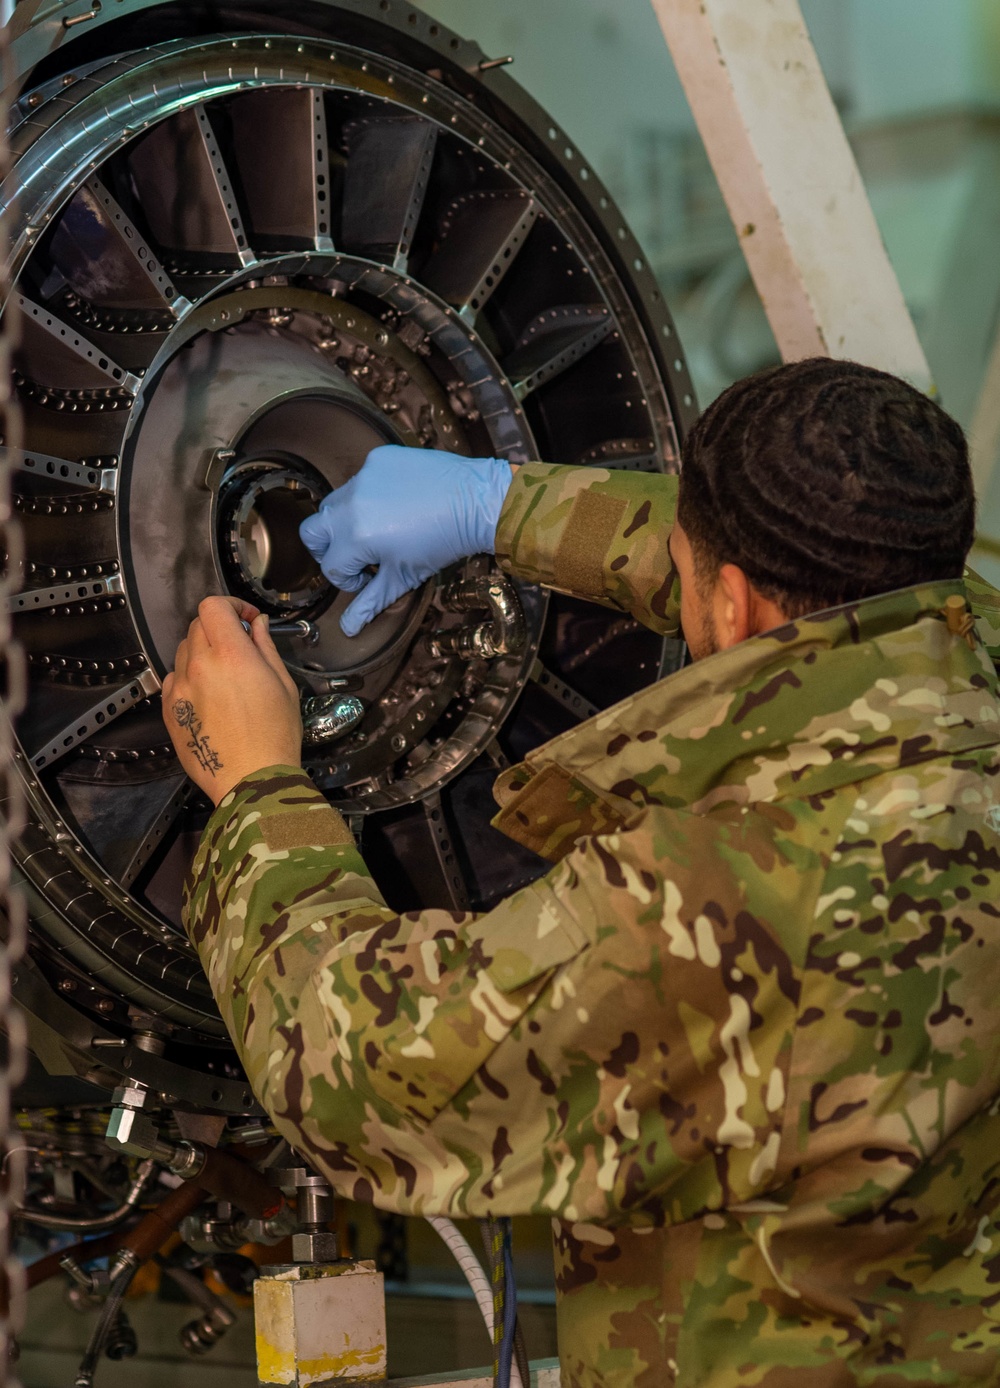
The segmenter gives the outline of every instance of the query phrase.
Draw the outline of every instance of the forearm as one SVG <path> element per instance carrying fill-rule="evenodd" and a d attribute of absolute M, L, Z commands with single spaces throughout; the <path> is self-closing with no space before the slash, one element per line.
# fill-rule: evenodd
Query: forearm
<path fill-rule="evenodd" d="M 438 1198 L 440 1166 L 452 1171 L 457 1188 L 437 1208 L 463 1209 L 489 1152 L 490 1135 L 482 1135 L 485 1151 L 477 1154 L 475 1134 L 462 1159 L 437 1147 L 427 1127 L 455 1098 L 520 1018 L 543 987 L 548 971 L 580 949 L 580 933 L 555 926 L 538 944 L 539 897 L 530 890 L 505 903 L 503 935 L 489 928 L 489 918 L 433 910 L 398 916 L 384 904 L 342 822 L 299 771 L 273 767 L 246 780 L 220 806 L 206 831 L 189 880 L 184 920 L 202 959 L 225 1022 L 257 1096 L 285 1136 L 296 1146 L 318 1155 L 344 1193 L 361 1181 L 391 1208 L 415 1210 Z M 434 1168 L 433 1188 L 406 1189 L 399 1165 L 421 1152 L 425 1169 Z"/>
<path fill-rule="evenodd" d="M 227 1025 L 239 1049 L 245 1042 L 249 992 L 260 969 L 272 966 L 280 949 L 292 947 L 301 966 L 348 936 L 392 918 L 355 845 L 344 819 L 323 799 L 300 769 L 287 766 L 265 768 L 244 780 L 220 804 L 205 831 L 185 887 L 184 924 L 200 956 Z"/>
<path fill-rule="evenodd" d="M 666 543 L 676 515 L 678 480 L 677 476 L 531 463 L 518 469 L 506 499 L 496 534 L 496 552 L 503 568 L 521 578 L 624 611 L 662 635 L 676 635 L 679 629 L 679 586 Z"/>

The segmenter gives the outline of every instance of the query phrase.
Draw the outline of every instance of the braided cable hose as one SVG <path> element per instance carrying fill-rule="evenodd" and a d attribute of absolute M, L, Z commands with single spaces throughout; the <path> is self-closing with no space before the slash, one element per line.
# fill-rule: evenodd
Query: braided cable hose
<path fill-rule="evenodd" d="M 504 1388 L 501 1378 L 501 1349 L 503 1336 L 505 1291 L 502 1249 L 502 1235 L 499 1222 L 491 1218 L 485 1221 L 482 1226 L 483 1241 L 488 1255 L 491 1278 L 493 1314 L 493 1337 L 494 1357 L 493 1368 L 494 1388 Z"/>
<path fill-rule="evenodd" d="M 122 1203 L 112 1211 L 89 1217 L 73 1216 L 34 1209 L 25 1205 L 20 1206 L 17 1212 L 19 1218 L 38 1227 L 62 1231 L 98 1234 L 121 1225 L 136 1209 L 158 1170 L 152 1161 L 142 1162 L 135 1179 Z"/>
<path fill-rule="evenodd" d="M 490 1271 L 492 1289 L 494 1361 L 493 1370 L 494 1388 L 512 1388 L 516 1385 L 530 1386 L 530 1373 L 526 1352 L 517 1350 L 517 1341 L 520 1336 L 520 1328 L 517 1318 L 516 1291 L 513 1272 L 511 1223 L 509 1219 L 488 1218 L 480 1221 L 480 1229 Z M 510 1299 L 514 1302 L 509 1315 L 507 1310 Z"/>
<path fill-rule="evenodd" d="M 530 1367 L 518 1312 L 518 1300 L 513 1261 L 513 1233 L 511 1221 L 505 1219 L 505 1259 L 506 1281 L 510 1303 L 506 1320 L 509 1324 L 509 1333 L 512 1358 L 511 1385 L 525 1384 L 530 1386 Z"/>
<path fill-rule="evenodd" d="M 92 1388 L 95 1373 L 108 1338 L 118 1318 L 125 1296 L 138 1269 L 137 1263 L 123 1268 L 112 1284 L 76 1375 L 75 1388 Z"/>
<path fill-rule="evenodd" d="M 442 1216 L 428 1216 L 427 1221 L 443 1240 L 456 1259 L 472 1291 L 483 1318 L 488 1334 L 493 1342 L 495 1337 L 494 1294 L 478 1258 L 470 1245 L 452 1220 Z M 524 1388 L 522 1378 L 515 1365 L 515 1372 L 511 1379 L 512 1388 Z M 501 1316 L 501 1339 L 503 1321 Z"/>
<path fill-rule="evenodd" d="M 503 1219 L 499 1221 L 501 1231 L 501 1252 L 503 1272 L 504 1301 L 503 1308 L 503 1327 L 499 1353 L 498 1388 L 512 1388 L 515 1372 L 514 1357 L 515 1337 L 517 1322 L 517 1294 L 513 1266 L 512 1241 L 512 1227 L 509 1219 Z"/>

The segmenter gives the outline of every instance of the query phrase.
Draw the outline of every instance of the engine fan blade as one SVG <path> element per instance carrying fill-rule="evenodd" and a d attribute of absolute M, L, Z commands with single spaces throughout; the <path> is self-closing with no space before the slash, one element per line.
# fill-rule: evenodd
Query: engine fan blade
<path fill-rule="evenodd" d="M 262 250 L 297 249 L 332 250 L 331 228 L 332 192 L 326 116 L 323 93 L 309 88 L 283 88 L 249 93 L 233 103 L 230 112 L 236 163 L 255 245 Z"/>
<path fill-rule="evenodd" d="M 511 267 L 539 213 L 538 205 L 527 192 L 510 190 L 482 190 L 467 194 L 455 200 L 446 216 L 439 245 L 422 275 L 426 284 L 468 318 L 474 318 L 483 308 Z"/>
<path fill-rule="evenodd" d="M 515 394 L 520 401 L 585 357 L 607 337 L 614 325 L 609 311 L 601 306 L 572 305 L 546 311 L 538 316 L 526 329 L 513 352 L 503 363 L 504 372 L 513 384 Z"/>
<path fill-rule="evenodd" d="M 428 187 L 437 139 L 437 129 L 431 122 L 411 118 L 356 121 L 346 131 L 348 159 L 343 202 L 341 239 L 344 249 L 386 260 L 398 273 L 406 273 L 410 251 Z"/>
<path fill-rule="evenodd" d="M 181 112 L 155 127 L 130 155 L 129 164 L 147 221 L 159 245 L 184 260 L 187 255 L 209 254 L 234 259 L 243 266 L 253 265 L 256 257 L 249 246 L 233 183 L 204 105 Z"/>

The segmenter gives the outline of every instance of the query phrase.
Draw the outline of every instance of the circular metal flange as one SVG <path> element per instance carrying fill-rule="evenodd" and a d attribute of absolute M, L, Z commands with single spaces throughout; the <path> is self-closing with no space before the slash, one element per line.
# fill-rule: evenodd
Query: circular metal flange
<path fill-rule="evenodd" d="M 229 589 L 236 593 L 241 591 L 267 612 L 283 612 L 314 607 L 330 586 L 299 538 L 299 526 L 318 509 L 327 490 L 321 477 L 299 459 L 278 460 L 272 457 L 243 462 L 224 475 L 220 488 L 216 539 Z"/>

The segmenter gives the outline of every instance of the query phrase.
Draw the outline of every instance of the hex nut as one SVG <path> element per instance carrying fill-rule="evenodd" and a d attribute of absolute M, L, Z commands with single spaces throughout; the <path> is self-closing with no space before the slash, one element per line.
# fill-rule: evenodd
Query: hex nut
<path fill-rule="evenodd" d="M 292 1236 L 292 1260 L 297 1263 L 326 1263 L 338 1261 L 339 1253 L 337 1236 L 333 1233 L 321 1232 L 322 1233 L 296 1234 Z"/>

